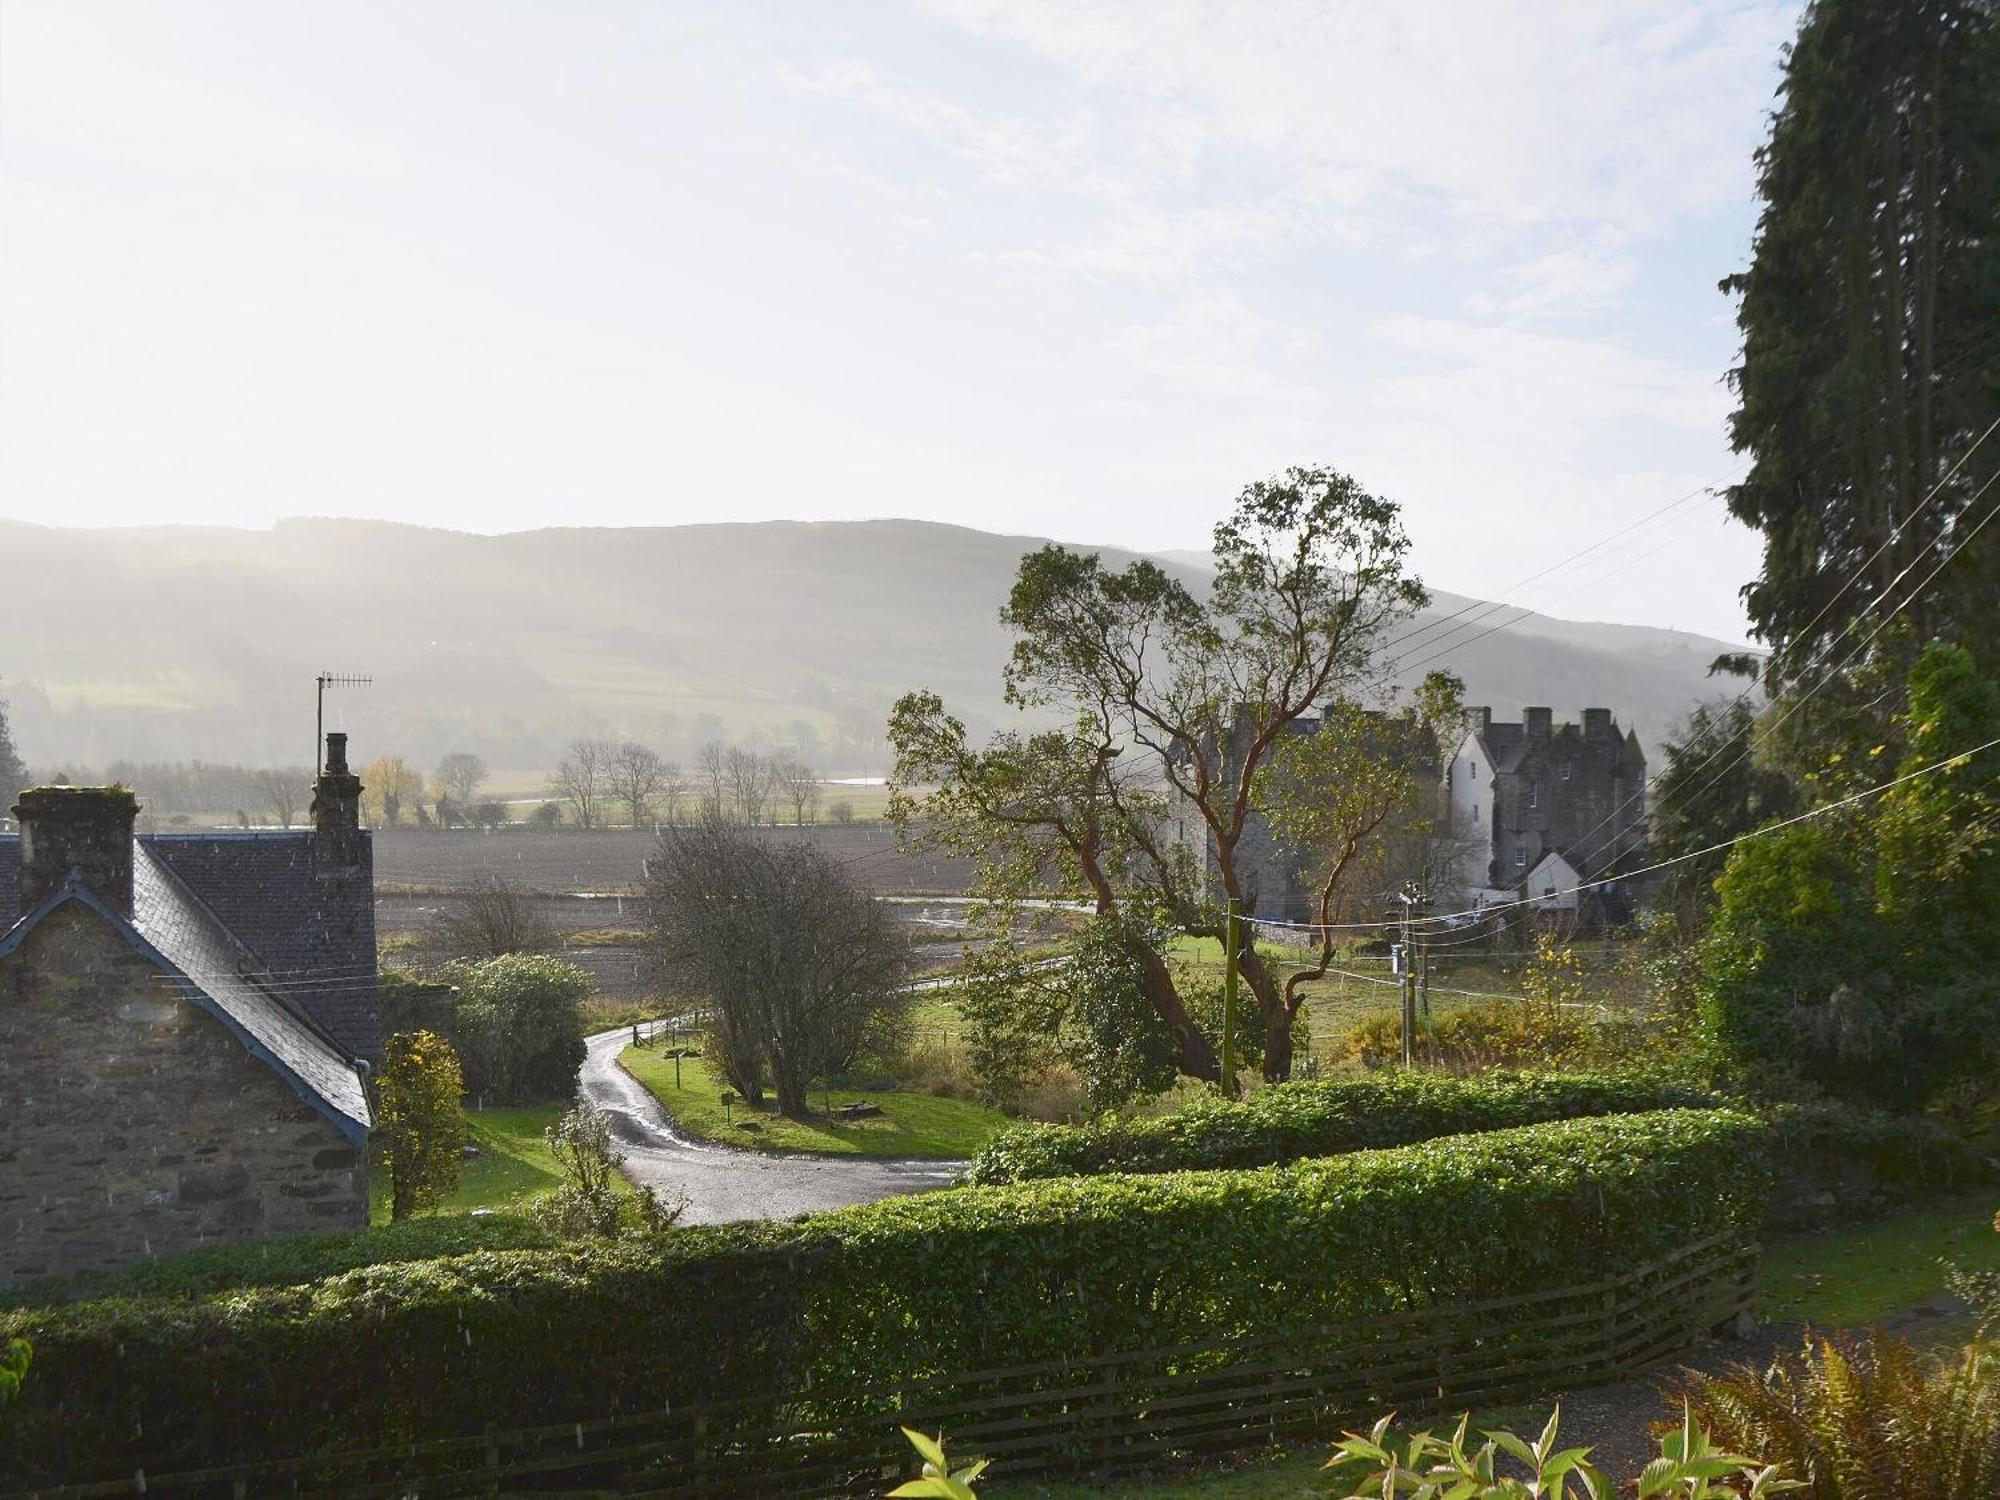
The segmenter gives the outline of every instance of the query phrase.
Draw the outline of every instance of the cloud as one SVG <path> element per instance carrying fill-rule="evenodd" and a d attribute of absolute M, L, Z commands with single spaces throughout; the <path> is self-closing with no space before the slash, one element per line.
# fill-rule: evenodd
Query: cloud
<path fill-rule="evenodd" d="M 193 154 L 287 167 L 312 166 L 352 173 L 380 174 L 392 166 L 395 154 L 377 143 L 173 73 L 131 64 L 60 40 L 9 17 L 5 46 L 0 48 L 0 88 L 13 129 L 40 119 Z"/>

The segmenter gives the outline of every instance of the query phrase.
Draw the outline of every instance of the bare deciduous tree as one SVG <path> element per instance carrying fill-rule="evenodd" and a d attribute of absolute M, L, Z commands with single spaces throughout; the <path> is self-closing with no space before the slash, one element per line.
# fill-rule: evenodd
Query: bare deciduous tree
<path fill-rule="evenodd" d="M 283 828 L 290 829 L 297 817 L 308 778 L 301 773 L 282 770 L 262 770 L 255 773 L 255 782 L 272 820 Z"/>
<path fill-rule="evenodd" d="M 692 795 L 693 781 L 677 762 L 668 760 L 661 763 L 659 797 L 664 820 L 671 825 L 681 822 L 683 806 Z"/>
<path fill-rule="evenodd" d="M 550 782 L 550 790 L 568 804 L 578 828 L 589 829 L 599 826 L 609 791 L 610 774 L 617 747 L 609 740 L 587 737 L 573 740 L 566 749 Z"/>
<path fill-rule="evenodd" d="M 489 769 L 481 757 L 468 752 L 452 752 L 442 758 L 435 769 L 434 778 L 449 799 L 463 808 L 471 805 L 481 785 L 488 779 Z"/>
<path fill-rule="evenodd" d="M 720 822 L 728 805 L 729 787 L 728 761 L 729 751 L 720 741 L 711 740 L 702 744 L 698 750 L 697 773 L 700 818 Z"/>
<path fill-rule="evenodd" d="M 780 1110 L 792 1118 L 806 1117 L 809 1085 L 892 1047 L 910 999 L 900 985 L 909 967 L 909 947 L 886 909 L 852 881 L 845 869 L 807 840 L 767 844 L 720 820 L 705 820 L 689 827 L 662 830 L 658 854 L 648 863 L 649 916 L 658 971 L 681 993 L 709 999 L 720 1057 L 733 1085 L 753 1104 L 761 1099 L 766 1069 Z"/>
<path fill-rule="evenodd" d="M 769 803 L 778 783 L 773 763 L 755 752 L 732 747 L 725 755 L 725 767 L 731 794 L 740 820 L 747 826 L 758 826 L 766 822 Z"/>
<path fill-rule="evenodd" d="M 484 959 L 508 954 L 546 951 L 556 945 L 554 928 L 535 911 L 531 894 L 503 877 L 487 875 L 454 895 L 442 907 L 432 929 L 435 937 L 449 957 Z"/>
<path fill-rule="evenodd" d="M 779 769 L 779 778 L 785 794 L 790 801 L 795 825 L 801 827 L 816 822 L 821 795 L 821 785 L 816 772 L 797 760 L 783 762 Z"/>
<path fill-rule="evenodd" d="M 648 823 L 653 798 L 661 791 L 666 764 L 657 752 L 639 743 L 627 741 L 617 745 L 612 755 L 607 777 L 612 796 L 626 807 L 632 828 L 642 828 Z"/>

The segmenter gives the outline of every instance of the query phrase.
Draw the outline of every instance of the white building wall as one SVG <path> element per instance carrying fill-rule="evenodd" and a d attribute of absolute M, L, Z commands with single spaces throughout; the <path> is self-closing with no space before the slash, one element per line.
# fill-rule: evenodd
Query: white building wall
<path fill-rule="evenodd" d="M 1441 792 L 1449 810 L 1449 828 L 1462 833 L 1465 840 L 1460 867 L 1460 882 L 1467 890 L 1478 890 L 1489 885 L 1489 869 L 1493 855 L 1492 842 L 1494 783 L 1494 770 L 1476 734 L 1468 732 L 1449 761 Z"/>

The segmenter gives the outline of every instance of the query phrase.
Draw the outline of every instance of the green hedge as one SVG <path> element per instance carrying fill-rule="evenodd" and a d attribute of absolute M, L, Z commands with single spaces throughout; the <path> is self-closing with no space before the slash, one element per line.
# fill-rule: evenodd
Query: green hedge
<path fill-rule="evenodd" d="M 43 1306 L 112 1297 L 193 1298 L 229 1290 L 302 1284 L 371 1265 L 436 1259 L 486 1250 L 553 1248 L 557 1238 L 527 1218 L 498 1213 L 417 1218 L 355 1230 L 322 1232 L 262 1243 L 208 1247 L 129 1266 L 119 1271 L 76 1277 L 49 1277 L 0 1291 L 0 1308 Z"/>
<path fill-rule="evenodd" d="M 1729 1111 L 1670 1111 L 1548 1124 L 1262 1170 L 1070 1179 L 900 1198 L 790 1223 L 705 1227 L 600 1247 L 498 1252 L 356 1270 L 315 1285 L 222 1294 L 198 1301 L 117 1300 L 0 1314 L 0 1338 L 19 1333 L 36 1344 L 34 1375 L 0 1433 L 0 1470 L 18 1481 L 177 1468 L 523 1426 L 688 1402 L 809 1390 L 831 1404 L 858 1386 L 1106 1350 L 1273 1331 L 1597 1281 L 1697 1235 L 1754 1229 L 1764 1211 L 1759 1122 Z"/>
<path fill-rule="evenodd" d="M 1465 1077 L 1394 1069 L 1359 1079 L 1292 1083 L 1266 1089 L 1241 1102 L 1203 1101 L 1163 1117 L 1077 1126 L 1024 1125 L 1002 1132 L 970 1163 L 968 1181 L 989 1184 L 1117 1172 L 1158 1172 L 1263 1166 L 1360 1150 L 1406 1145 L 1439 1137 L 1575 1118 L 1716 1105 L 1720 1099 L 1683 1083 L 1626 1074 L 1527 1072 Z"/>
<path fill-rule="evenodd" d="M 1928 1119 L 1830 1103 L 1790 1103 L 1759 1111 L 1769 1128 L 1768 1143 L 1775 1184 L 1771 1215 L 1774 1228 L 1814 1227 L 1857 1219 L 1928 1200 L 1935 1195 L 2000 1182 L 2000 1162 L 1962 1137 Z"/>

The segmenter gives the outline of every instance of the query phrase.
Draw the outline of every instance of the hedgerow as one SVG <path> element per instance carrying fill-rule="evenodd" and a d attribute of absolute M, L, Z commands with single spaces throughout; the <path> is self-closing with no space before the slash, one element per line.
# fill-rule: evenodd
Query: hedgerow
<path fill-rule="evenodd" d="M 1718 1097 L 1680 1082 L 1631 1074 L 1538 1072 L 1494 1073 L 1472 1078 L 1398 1070 L 1355 1079 L 1293 1083 L 1270 1088 L 1241 1101 L 1203 1101 L 1166 1116 L 1077 1126 L 1027 1125 L 1010 1128 L 994 1138 L 969 1166 L 968 1181 L 985 1184 L 1118 1172 L 1157 1172 L 1261 1166 L 1556 1120 L 1718 1104 Z"/>
<path fill-rule="evenodd" d="M 87 1276 L 42 1278 L 0 1292 L 0 1309 L 51 1305 L 115 1297 L 196 1298 L 228 1290 L 301 1284 L 371 1265 L 428 1260 L 486 1250 L 551 1248 L 558 1238 L 527 1219 L 504 1213 L 416 1218 L 363 1229 L 324 1232 L 253 1244 L 212 1246 Z"/>
<path fill-rule="evenodd" d="M 499 1252 L 359 1269 L 314 1285 L 241 1291 L 188 1302 L 122 1299 L 0 1315 L 0 1334 L 34 1341 L 37 1377 L 0 1436 L 0 1471 L 27 1483 L 89 1469 L 129 1473 L 501 1429 L 677 1404 L 804 1392 L 836 1404 L 858 1387 L 1109 1350 L 1272 1332 L 1597 1281 L 1698 1233 L 1749 1232 L 1764 1212 L 1759 1123 L 1735 1112 L 1682 1110 L 1548 1124 L 1317 1160 L 1271 1170 L 1077 1178 L 917 1195 L 787 1223 L 703 1227 L 598 1246 Z"/>

